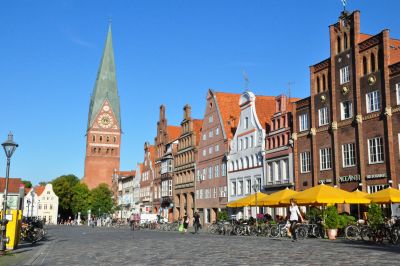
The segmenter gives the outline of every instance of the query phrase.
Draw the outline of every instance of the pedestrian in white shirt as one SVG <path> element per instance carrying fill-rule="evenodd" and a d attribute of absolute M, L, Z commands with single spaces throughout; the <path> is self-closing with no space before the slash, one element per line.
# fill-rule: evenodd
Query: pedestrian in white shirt
<path fill-rule="evenodd" d="M 292 242 L 296 241 L 297 240 L 295 228 L 297 223 L 298 223 L 300 217 L 301 222 L 303 222 L 303 218 L 299 209 L 294 199 L 291 199 L 290 202 L 291 204 L 289 208 L 290 214 L 290 219 L 289 217 L 290 225 L 291 223 L 290 229 L 292 236 Z"/>

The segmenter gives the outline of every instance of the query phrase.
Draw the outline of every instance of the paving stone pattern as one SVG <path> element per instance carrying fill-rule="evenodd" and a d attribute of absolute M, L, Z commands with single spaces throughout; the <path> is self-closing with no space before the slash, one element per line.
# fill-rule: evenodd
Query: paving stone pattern
<path fill-rule="evenodd" d="M 288 265 L 399 265 L 400 259 L 400 246 L 380 245 L 342 240 L 333 241 L 318 239 L 308 239 L 292 242 L 288 239 L 271 239 L 260 237 L 217 236 L 204 233 L 196 235 L 190 233 L 184 234 L 176 232 L 136 231 L 132 232 L 127 228 L 99 228 L 55 226 L 48 229 L 49 240 L 37 250 L 37 254 L 24 263 L 36 265 L 175 265 Z"/>

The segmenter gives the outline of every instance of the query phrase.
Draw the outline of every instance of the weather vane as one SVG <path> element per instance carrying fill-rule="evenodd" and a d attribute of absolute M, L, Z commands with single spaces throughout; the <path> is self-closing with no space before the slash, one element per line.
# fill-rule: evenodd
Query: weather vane
<path fill-rule="evenodd" d="M 347 0 L 341 0 L 343 7 L 344 12 L 346 10 Z"/>
<path fill-rule="evenodd" d="M 244 89 L 247 90 L 249 89 L 249 80 L 246 72 L 243 70 L 243 74 L 241 75 L 243 75 L 244 83 Z"/>

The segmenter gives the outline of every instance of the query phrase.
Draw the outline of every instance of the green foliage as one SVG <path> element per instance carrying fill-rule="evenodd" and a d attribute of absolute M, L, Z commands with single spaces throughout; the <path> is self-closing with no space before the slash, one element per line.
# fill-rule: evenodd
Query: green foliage
<path fill-rule="evenodd" d="M 25 188 L 32 188 L 32 184 L 31 181 L 26 180 L 22 180 L 23 185 L 24 183 Z"/>
<path fill-rule="evenodd" d="M 45 181 L 41 181 L 40 183 L 39 181 L 39 186 L 46 186 L 47 182 Z"/>
<path fill-rule="evenodd" d="M 354 217 L 350 215 L 345 214 L 341 214 L 340 216 L 339 214 L 339 221 L 338 228 L 342 229 L 343 228 L 344 228 L 351 224 L 355 224 L 355 217 Z"/>
<path fill-rule="evenodd" d="M 113 208 L 113 203 L 112 198 L 113 194 L 112 192 L 106 184 L 100 184 L 98 187 L 94 188 L 91 192 L 91 206 L 92 214 L 99 216 L 103 214 L 109 214 Z"/>
<path fill-rule="evenodd" d="M 327 207 L 324 213 L 325 227 L 328 229 L 338 229 L 339 223 L 339 215 L 337 210 L 335 206 L 331 206 Z"/>
<path fill-rule="evenodd" d="M 53 189 L 55 193 L 59 198 L 59 212 L 62 217 L 74 216 L 72 211 L 71 204 L 73 197 L 74 193 L 73 192 L 73 188 L 78 182 L 79 184 L 79 179 L 74 175 L 69 174 L 71 175 L 64 175 L 57 178 L 52 181 Z"/>
<path fill-rule="evenodd" d="M 306 219 L 307 219 L 314 222 L 322 220 L 322 212 L 319 208 L 312 206 L 309 210 L 306 215 Z"/>
<path fill-rule="evenodd" d="M 217 220 L 220 221 L 227 221 L 228 219 L 228 214 L 226 210 L 221 210 L 223 211 L 219 211 L 217 215 Z"/>
<path fill-rule="evenodd" d="M 367 218 L 368 216 L 368 221 L 371 227 L 375 229 L 376 229 L 381 226 L 384 222 L 384 215 L 382 210 L 377 204 L 373 203 L 369 206 Z"/>
<path fill-rule="evenodd" d="M 72 188 L 73 194 L 71 204 L 71 209 L 74 214 L 76 214 L 80 211 L 82 216 L 86 216 L 88 211 L 90 207 L 91 198 L 90 197 L 90 192 L 86 184 L 78 182 Z"/>

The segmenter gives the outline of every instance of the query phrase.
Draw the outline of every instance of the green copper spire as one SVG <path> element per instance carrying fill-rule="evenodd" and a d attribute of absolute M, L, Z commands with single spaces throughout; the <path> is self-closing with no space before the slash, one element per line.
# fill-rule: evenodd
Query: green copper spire
<path fill-rule="evenodd" d="M 88 124 L 88 129 L 92 127 L 96 117 L 101 109 L 103 104 L 105 100 L 109 100 L 108 101 L 117 121 L 116 122 L 120 129 L 121 128 L 120 109 L 119 97 L 117 87 L 115 68 L 113 48 L 112 45 L 112 36 L 111 23 L 109 27 L 106 41 L 96 80 L 92 95 L 91 96 Z"/>

